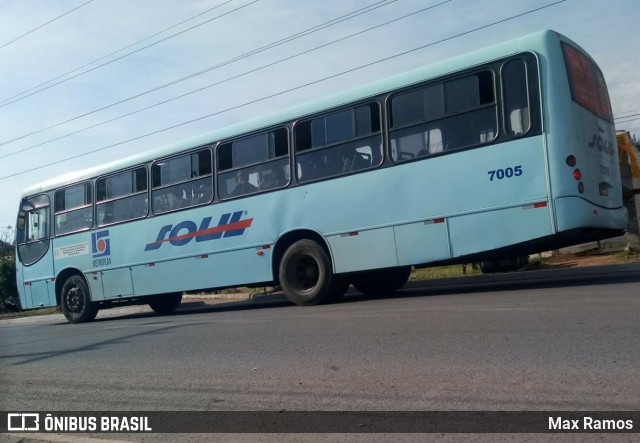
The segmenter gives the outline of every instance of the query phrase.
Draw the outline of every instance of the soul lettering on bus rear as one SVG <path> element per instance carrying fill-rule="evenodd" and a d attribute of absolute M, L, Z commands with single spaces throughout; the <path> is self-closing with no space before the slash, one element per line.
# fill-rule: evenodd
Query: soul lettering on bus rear
<path fill-rule="evenodd" d="M 183 221 L 175 225 L 170 224 L 162 227 L 159 231 L 155 241 L 146 245 L 145 251 L 157 250 L 165 243 L 169 243 L 174 246 L 183 246 L 189 243 L 194 237 L 196 242 L 200 242 L 230 237 L 243 235 L 246 228 L 251 226 L 253 219 L 240 220 L 246 211 L 236 211 L 238 212 L 222 214 L 217 226 L 210 227 L 212 217 L 206 217 L 201 220 L 198 226 L 194 221 L 188 220 Z"/>
<path fill-rule="evenodd" d="M 592 141 L 588 143 L 588 147 L 599 151 L 612 156 L 615 154 L 614 144 L 611 141 L 605 140 L 600 136 L 595 133 L 592 137 Z"/>

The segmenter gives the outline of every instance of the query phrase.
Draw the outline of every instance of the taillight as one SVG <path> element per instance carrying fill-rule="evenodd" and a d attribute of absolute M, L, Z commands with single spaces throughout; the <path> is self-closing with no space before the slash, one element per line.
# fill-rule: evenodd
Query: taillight
<path fill-rule="evenodd" d="M 566 157 L 565 161 L 568 166 L 574 169 L 572 174 L 574 179 L 579 182 L 578 185 L 578 190 L 581 195 L 584 191 L 584 184 L 580 181 L 582 178 L 582 174 L 580 169 L 574 167 L 577 165 L 577 160 L 574 155 L 570 155 Z"/>
<path fill-rule="evenodd" d="M 573 172 L 573 176 L 576 181 L 582 180 L 581 179 L 581 171 L 579 169 L 575 169 Z"/>

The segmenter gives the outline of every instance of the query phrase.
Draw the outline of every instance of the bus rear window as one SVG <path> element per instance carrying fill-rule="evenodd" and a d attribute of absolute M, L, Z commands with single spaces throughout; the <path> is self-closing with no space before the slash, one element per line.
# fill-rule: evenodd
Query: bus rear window
<path fill-rule="evenodd" d="M 566 43 L 562 43 L 562 46 L 570 82 L 571 92 L 573 100 L 580 105 L 600 117 L 612 123 L 613 119 L 612 112 L 605 80 L 599 68 L 581 52 Z"/>

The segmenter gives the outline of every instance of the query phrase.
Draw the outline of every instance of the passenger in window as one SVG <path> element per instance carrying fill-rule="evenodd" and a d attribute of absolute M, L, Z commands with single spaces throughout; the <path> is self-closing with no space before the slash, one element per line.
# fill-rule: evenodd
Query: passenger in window
<path fill-rule="evenodd" d="M 193 200 L 193 204 L 199 204 L 207 202 L 211 199 L 212 190 L 211 185 L 207 180 L 207 182 L 201 183 L 194 192 Z"/>
<path fill-rule="evenodd" d="M 278 166 L 271 169 L 261 172 L 261 179 L 259 187 L 260 190 L 271 189 L 278 187 L 284 186 L 287 182 L 284 175 L 282 168 Z"/>
<path fill-rule="evenodd" d="M 230 196 L 237 196 L 246 194 L 257 191 L 257 188 L 253 184 L 249 183 L 248 178 L 248 173 L 244 170 L 242 170 L 237 172 L 236 179 L 237 184 Z"/>
<path fill-rule="evenodd" d="M 272 169 L 272 174 L 274 178 L 275 186 L 278 187 L 284 186 L 287 182 L 284 172 L 281 166 L 277 166 Z"/>
<path fill-rule="evenodd" d="M 346 150 L 343 154 L 342 161 L 342 168 L 341 172 L 344 173 L 350 172 L 353 168 L 354 167 L 354 163 L 357 153 L 354 149 L 348 149 L 350 150 Z"/>
<path fill-rule="evenodd" d="M 343 159 L 338 150 L 330 148 L 331 149 L 325 149 L 320 157 L 320 163 L 316 165 L 315 178 L 320 178 L 338 174 L 342 172 L 343 166 L 344 168 Z"/>
<path fill-rule="evenodd" d="M 267 190 L 276 187 L 276 180 L 274 175 L 272 171 L 268 170 L 269 171 L 262 171 L 260 175 L 260 180 L 259 189 L 262 190 Z"/>
<path fill-rule="evenodd" d="M 173 190 L 167 193 L 166 195 L 167 201 L 167 205 L 169 210 L 173 210 L 178 209 L 182 207 L 182 194 L 180 191 L 179 195 L 176 195 L 176 191 L 174 188 Z"/>
<path fill-rule="evenodd" d="M 313 179 L 315 174 L 315 161 L 314 163 L 308 154 L 305 158 L 298 161 L 298 171 L 299 179 L 306 181 Z"/>

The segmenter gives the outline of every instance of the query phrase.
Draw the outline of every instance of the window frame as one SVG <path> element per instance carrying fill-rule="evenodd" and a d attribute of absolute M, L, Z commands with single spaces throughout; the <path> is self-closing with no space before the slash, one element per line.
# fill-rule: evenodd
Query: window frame
<path fill-rule="evenodd" d="M 50 248 L 53 231 L 51 227 L 53 218 L 52 217 L 53 207 L 52 209 L 50 198 L 47 192 L 21 198 L 21 205 L 18 214 L 16 228 L 16 245 L 17 257 L 19 261 L 23 266 L 28 267 L 37 263 L 46 255 Z M 29 232 L 29 221 L 26 215 L 45 208 L 46 212 L 48 231 L 46 237 L 35 240 L 27 240 Z M 20 219 L 23 220 L 23 228 L 20 230 Z M 23 241 L 20 241 L 21 234 L 24 238 Z M 39 203 L 33 203 L 38 200 L 42 201 Z M 27 201 L 31 205 L 26 205 Z"/>
<path fill-rule="evenodd" d="M 291 178 L 295 177 L 296 184 L 303 185 L 369 171 L 379 168 L 385 163 L 385 156 L 386 130 L 384 108 L 384 96 L 378 95 L 344 105 L 322 111 L 293 120 L 292 125 L 292 144 L 291 149 L 292 153 Z M 371 132 L 365 135 L 357 136 L 335 142 L 325 144 L 321 146 L 313 147 L 298 151 L 297 146 L 298 137 L 297 132 L 298 125 L 309 122 L 310 126 L 312 121 L 320 117 L 324 117 L 350 110 L 354 112 L 353 129 L 355 135 L 357 126 L 355 115 L 356 108 L 374 104 L 377 105 L 379 130 L 376 132 Z M 330 149 L 368 139 L 373 138 L 377 136 L 380 140 L 380 147 L 379 160 L 374 164 L 369 167 L 332 174 L 317 178 L 313 178 L 308 180 L 301 180 L 298 174 L 298 157 L 317 152 Z"/>
<path fill-rule="evenodd" d="M 215 200 L 216 192 L 216 182 L 215 178 L 216 172 L 215 168 L 216 166 L 215 153 L 218 142 L 214 142 L 206 144 L 164 157 L 159 158 L 154 160 L 148 164 L 149 173 L 148 178 L 149 207 L 148 214 L 155 216 L 162 215 L 188 209 L 195 207 L 211 204 Z M 170 161 L 181 157 L 190 156 L 204 150 L 208 150 L 210 154 L 210 159 L 211 173 L 187 179 L 156 187 L 153 186 L 154 168 L 158 163 Z M 157 191 L 189 183 L 200 180 L 210 176 L 211 195 L 208 200 L 178 208 L 161 211 L 154 211 L 154 192 Z"/>
<path fill-rule="evenodd" d="M 517 56 L 506 59 L 502 62 L 499 68 L 500 90 L 502 121 L 502 128 L 505 135 L 511 139 L 518 139 L 527 137 L 534 127 L 533 106 L 535 103 L 533 95 L 530 71 L 532 69 L 526 56 Z M 507 96 L 505 88 L 505 81 L 504 70 L 506 66 L 515 61 L 519 61 L 524 65 L 526 94 L 527 104 L 527 108 L 529 112 L 528 126 L 524 132 L 520 134 L 510 135 L 507 111 Z"/>
<path fill-rule="evenodd" d="M 95 208 L 94 213 L 94 226 L 97 228 L 101 228 L 140 219 L 145 218 L 150 214 L 149 193 L 150 195 L 150 172 L 147 163 L 122 169 L 107 174 L 96 177 L 94 181 L 95 190 L 94 191 L 95 195 L 94 204 Z M 129 172 L 132 173 L 139 169 L 144 169 L 146 174 L 146 190 L 135 192 L 115 197 L 105 199 L 98 202 L 98 182 L 113 177 Z M 144 215 L 136 217 L 100 224 L 98 221 L 98 207 L 104 204 L 126 199 L 135 196 L 141 195 L 143 194 L 147 194 L 147 203 Z"/>
<path fill-rule="evenodd" d="M 502 109 L 501 79 L 497 71 L 498 63 L 502 64 L 514 58 L 510 57 L 498 61 L 494 61 L 455 73 L 428 80 L 396 90 L 386 96 L 385 109 L 387 115 L 386 128 L 387 148 L 385 153 L 391 163 L 395 165 L 414 161 L 418 161 L 478 148 L 488 146 L 500 141 L 503 136 L 501 115 Z M 449 150 L 445 149 L 444 131 L 441 131 L 443 151 L 422 156 L 415 156 L 409 159 L 393 159 L 392 148 L 392 133 L 418 126 L 448 120 L 492 108 L 495 110 L 495 133 L 490 141 L 476 143 Z M 392 126 L 393 114 L 393 108 L 392 103 L 394 98 L 400 95 L 434 86 L 441 83 L 445 92 L 443 97 L 445 108 L 445 114 L 437 118 L 418 120 L 402 125 Z M 492 103 L 486 103 L 458 112 L 446 113 L 446 84 L 482 72 L 488 72 L 491 76 L 493 92 L 493 99 Z"/>
<path fill-rule="evenodd" d="M 292 130 L 289 123 L 285 123 L 238 135 L 238 136 L 222 140 L 217 143 L 214 150 L 215 160 L 215 182 L 216 184 L 215 195 L 219 201 L 228 201 L 234 199 L 270 192 L 288 187 L 293 181 L 293 175 L 291 169 L 292 147 Z M 252 162 L 222 170 L 219 169 L 220 163 L 218 156 L 221 147 L 239 141 L 247 139 L 279 130 L 284 129 L 286 134 L 287 150 L 287 154 L 258 161 Z M 290 169 L 289 178 L 284 184 L 268 189 L 259 189 L 259 187 L 254 191 L 237 195 L 232 195 L 233 191 L 228 195 L 224 196 L 220 193 L 224 186 L 221 182 L 221 176 L 255 168 L 261 165 L 265 165 L 285 160 L 286 159 Z"/>
<path fill-rule="evenodd" d="M 54 237 L 59 237 L 93 229 L 96 225 L 95 211 L 94 207 L 95 201 L 95 191 L 91 179 L 88 179 L 64 186 L 53 190 L 53 203 L 52 207 L 53 227 L 50 231 L 50 236 L 52 233 Z M 83 186 L 91 192 L 91 203 L 73 207 L 69 209 L 66 208 L 61 211 L 56 211 L 56 201 L 58 193 L 79 186 Z M 58 233 L 58 230 L 56 216 L 63 214 L 67 214 L 78 211 L 83 210 L 91 207 L 91 223 L 89 226 L 65 232 Z"/>

